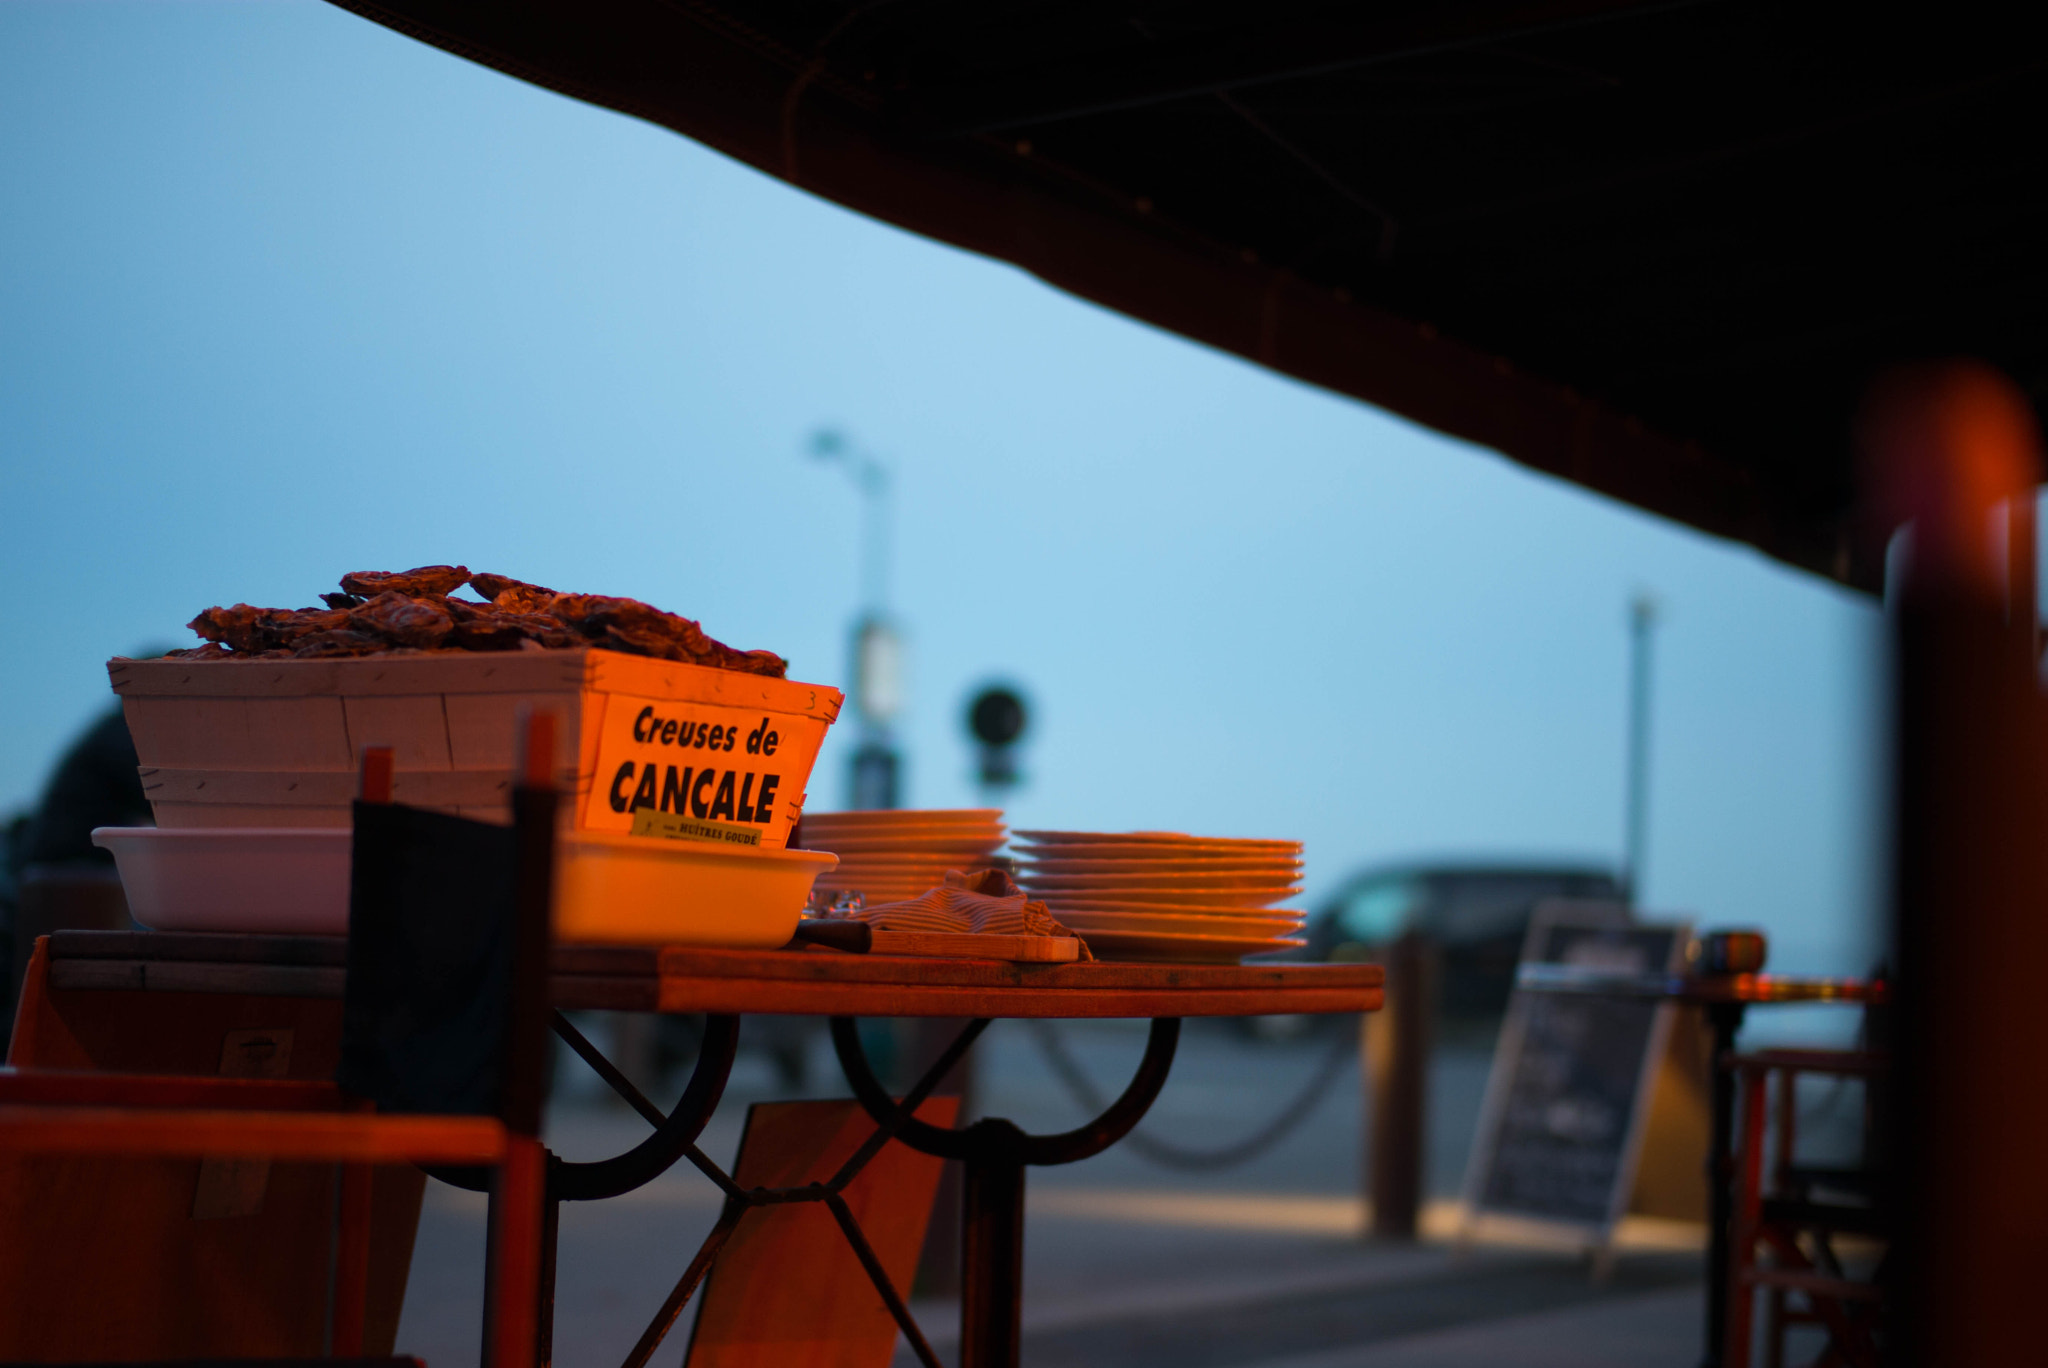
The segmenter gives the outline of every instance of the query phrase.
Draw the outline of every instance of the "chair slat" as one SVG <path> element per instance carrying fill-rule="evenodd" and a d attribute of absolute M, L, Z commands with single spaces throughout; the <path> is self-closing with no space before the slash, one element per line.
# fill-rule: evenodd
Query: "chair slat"
<path fill-rule="evenodd" d="M 83 1106 L 116 1106 L 305 1111 L 346 1111 L 355 1107 L 333 1083 L 322 1080 L 301 1080 L 0 1069 L 0 1104 L 37 1104 Z"/>
<path fill-rule="evenodd" d="M 503 1125 L 492 1118 L 404 1116 L 388 1117 L 325 1113 L 240 1112 L 229 1110 L 134 1110 L 112 1106 L 0 1105 L 0 1151 L 191 1158 L 241 1158 L 355 1163 L 496 1164 L 507 1150 Z"/>

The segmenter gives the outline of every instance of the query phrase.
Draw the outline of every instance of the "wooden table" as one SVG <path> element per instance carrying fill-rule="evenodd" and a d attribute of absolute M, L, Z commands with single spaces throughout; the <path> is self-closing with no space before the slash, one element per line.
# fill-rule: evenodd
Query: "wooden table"
<path fill-rule="evenodd" d="M 721 1097 L 737 1042 L 739 1016 L 749 1013 L 830 1016 L 835 1050 L 856 1096 L 888 1137 L 965 1165 L 962 1259 L 962 1368 L 1014 1368 L 1018 1355 L 1025 1168 L 1070 1162 L 1101 1152 L 1135 1127 L 1165 1083 L 1185 1017 L 1372 1012 L 1383 1004 L 1383 972 L 1375 965 L 1018 964 L 849 954 L 825 949 L 746 951 L 683 947 L 563 946 L 552 953 L 552 993 L 558 1033 L 655 1126 L 654 1135 L 622 1155 L 588 1164 L 550 1159 L 550 1216 L 560 1200 L 593 1200 L 630 1191 L 686 1156 L 721 1181 L 694 1143 Z M 1004 1119 L 985 1118 L 962 1130 L 941 1130 L 910 1115 L 993 1018 L 1148 1018 L 1152 1024 L 1145 1056 L 1123 1094 L 1093 1122 L 1061 1135 L 1029 1136 Z M 46 944 L 48 995 L 138 992 L 339 1000 L 345 984 L 343 938 L 131 932 L 70 932 L 53 935 Z M 706 1036 L 691 1081 L 673 1110 L 662 1115 L 561 1016 L 559 1008 L 706 1014 Z M 860 1048 L 856 1017 L 968 1017 L 970 1025 L 898 1104 L 876 1080 Z M 701 1253 L 627 1364 L 644 1365 L 709 1261 Z M 936 1362 L 907 1313 L 885 1287 L 883 1293 L 921 1358 Z M 466 1186 L 475 1176 L 436 1173 Z M 23 1030 L 57 1029 L 25 1018 Z"/>
<path fill-rule="evenodd" d="M 1720 1368 L 1724 1360 L 1729 1286 L 1730 1235 L 1733 1218 L 1735 1083 L 1732 1068 L 1736 1037 L 1748 1009 L 1755 1006 L 1831 1003 L 1860 1006 L 1883 1005 L 1889 1000 L 1888 986 L 1882 981 L 1790 976 L 1757 973 L 1708 976 L 1614 971 L 1563 964 L 1525 963 L 1517 970 L 1517 991 L 1658 999 L 1703 1007 L 1710 1028 L 1713 1054 L 1709 1172 L 1709 1239 L 1703 1368 Z"/>
<path fill-rule="evenodd" d="M 682 1013 L 1025 1018 L 1140 1018 L 1377 1011 L 1381 1002 L 1383 973 L 1377 965 L 1180 965 L 1113 963 L 1032 964 L 847 954 L 825 949 L 759 951 L 682 947 L 563 946 L 552 952 L 554 1004 L 560 1008 Z M 59 989 L 133 989 L 339 998 L 344 989 L 345 938 L 130 932 L 60 932 L 50 939 L 50 984 Z"/>

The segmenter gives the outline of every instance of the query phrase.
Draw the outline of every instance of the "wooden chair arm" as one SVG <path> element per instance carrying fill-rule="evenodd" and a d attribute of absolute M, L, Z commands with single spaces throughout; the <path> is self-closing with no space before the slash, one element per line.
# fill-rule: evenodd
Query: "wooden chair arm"
<path fill-rule="evenodd" d="M 332 1082 L 313 1080 L 259 1079 L 174 1075 L 148 1075 L 83 1071 L 21 1070 L 0 1068 L 0 1104 L 23 1104 L 290 1111 L 367 1111 L 370 1104 L 346 1097 Z"/>
<path fill-rule="evenodd" d="M 330 1113 L 168 1109 L 140 1111 L 116 1107 L 33 1105 L 0 1105 L 0 1151 L 182 1158 L 244 1158 L 372 1164 L 418 1163 L 460 1165 L 499 1164 L 507 1150 L 506 1130 L 496 1119 L 477 1117 L 381 1116 Z"/>
<path fill-rule="evenodd" d="M 1768 1049 L 1734 1056 L 1728 1062 L 1731 1067 L 1744 1072 L 1778 1070 L 1839 1076 L 1881 1076 L 1889 1072 L 1890 1060 L 1886 1054 L 1850 1050 Z"/>

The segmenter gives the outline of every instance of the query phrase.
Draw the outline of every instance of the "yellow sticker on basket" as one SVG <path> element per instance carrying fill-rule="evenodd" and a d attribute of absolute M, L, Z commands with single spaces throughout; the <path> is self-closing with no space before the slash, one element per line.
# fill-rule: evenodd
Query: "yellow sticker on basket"
<path fill-rule="evenodd" d="M 757 847 L 761 841 L 761 830 L 699 820 L 686 816 L 647 809 L 633 811 L 630 833 L 635 836 L 656 836 L 671 839 L 698 840 Z"/>
<path fill-rule="evenodd" d="M 649 700 L 624 694 L 610 694 L 599 727 L 595 774 L 584 806 L 583 829 L 774 848 L 784 847 L 828 723 L 820 719 L 719 704 Z"/>

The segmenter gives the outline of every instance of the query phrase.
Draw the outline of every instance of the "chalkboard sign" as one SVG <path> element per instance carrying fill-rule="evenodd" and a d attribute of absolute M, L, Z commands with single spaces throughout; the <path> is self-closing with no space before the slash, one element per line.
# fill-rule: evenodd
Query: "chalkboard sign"
<path fill-rule="evenodd" d="M 1658 1064 L 1663 1056 L 1673 1008 L 1654 999 L 1518 991 L 1513 995 L 1494 1061 L 1466 1181 L 1467 1223 L 1493 1213 L 1575 1228 L 1603 1245 L 1626 1205 Z M 1690 933 L 1688 924 L 1636 924 L 1619 905 L 1549 902 L 1535 910 L 1521 960 L 1636 973 L 1674 972 L 1681 968 Z"/>

